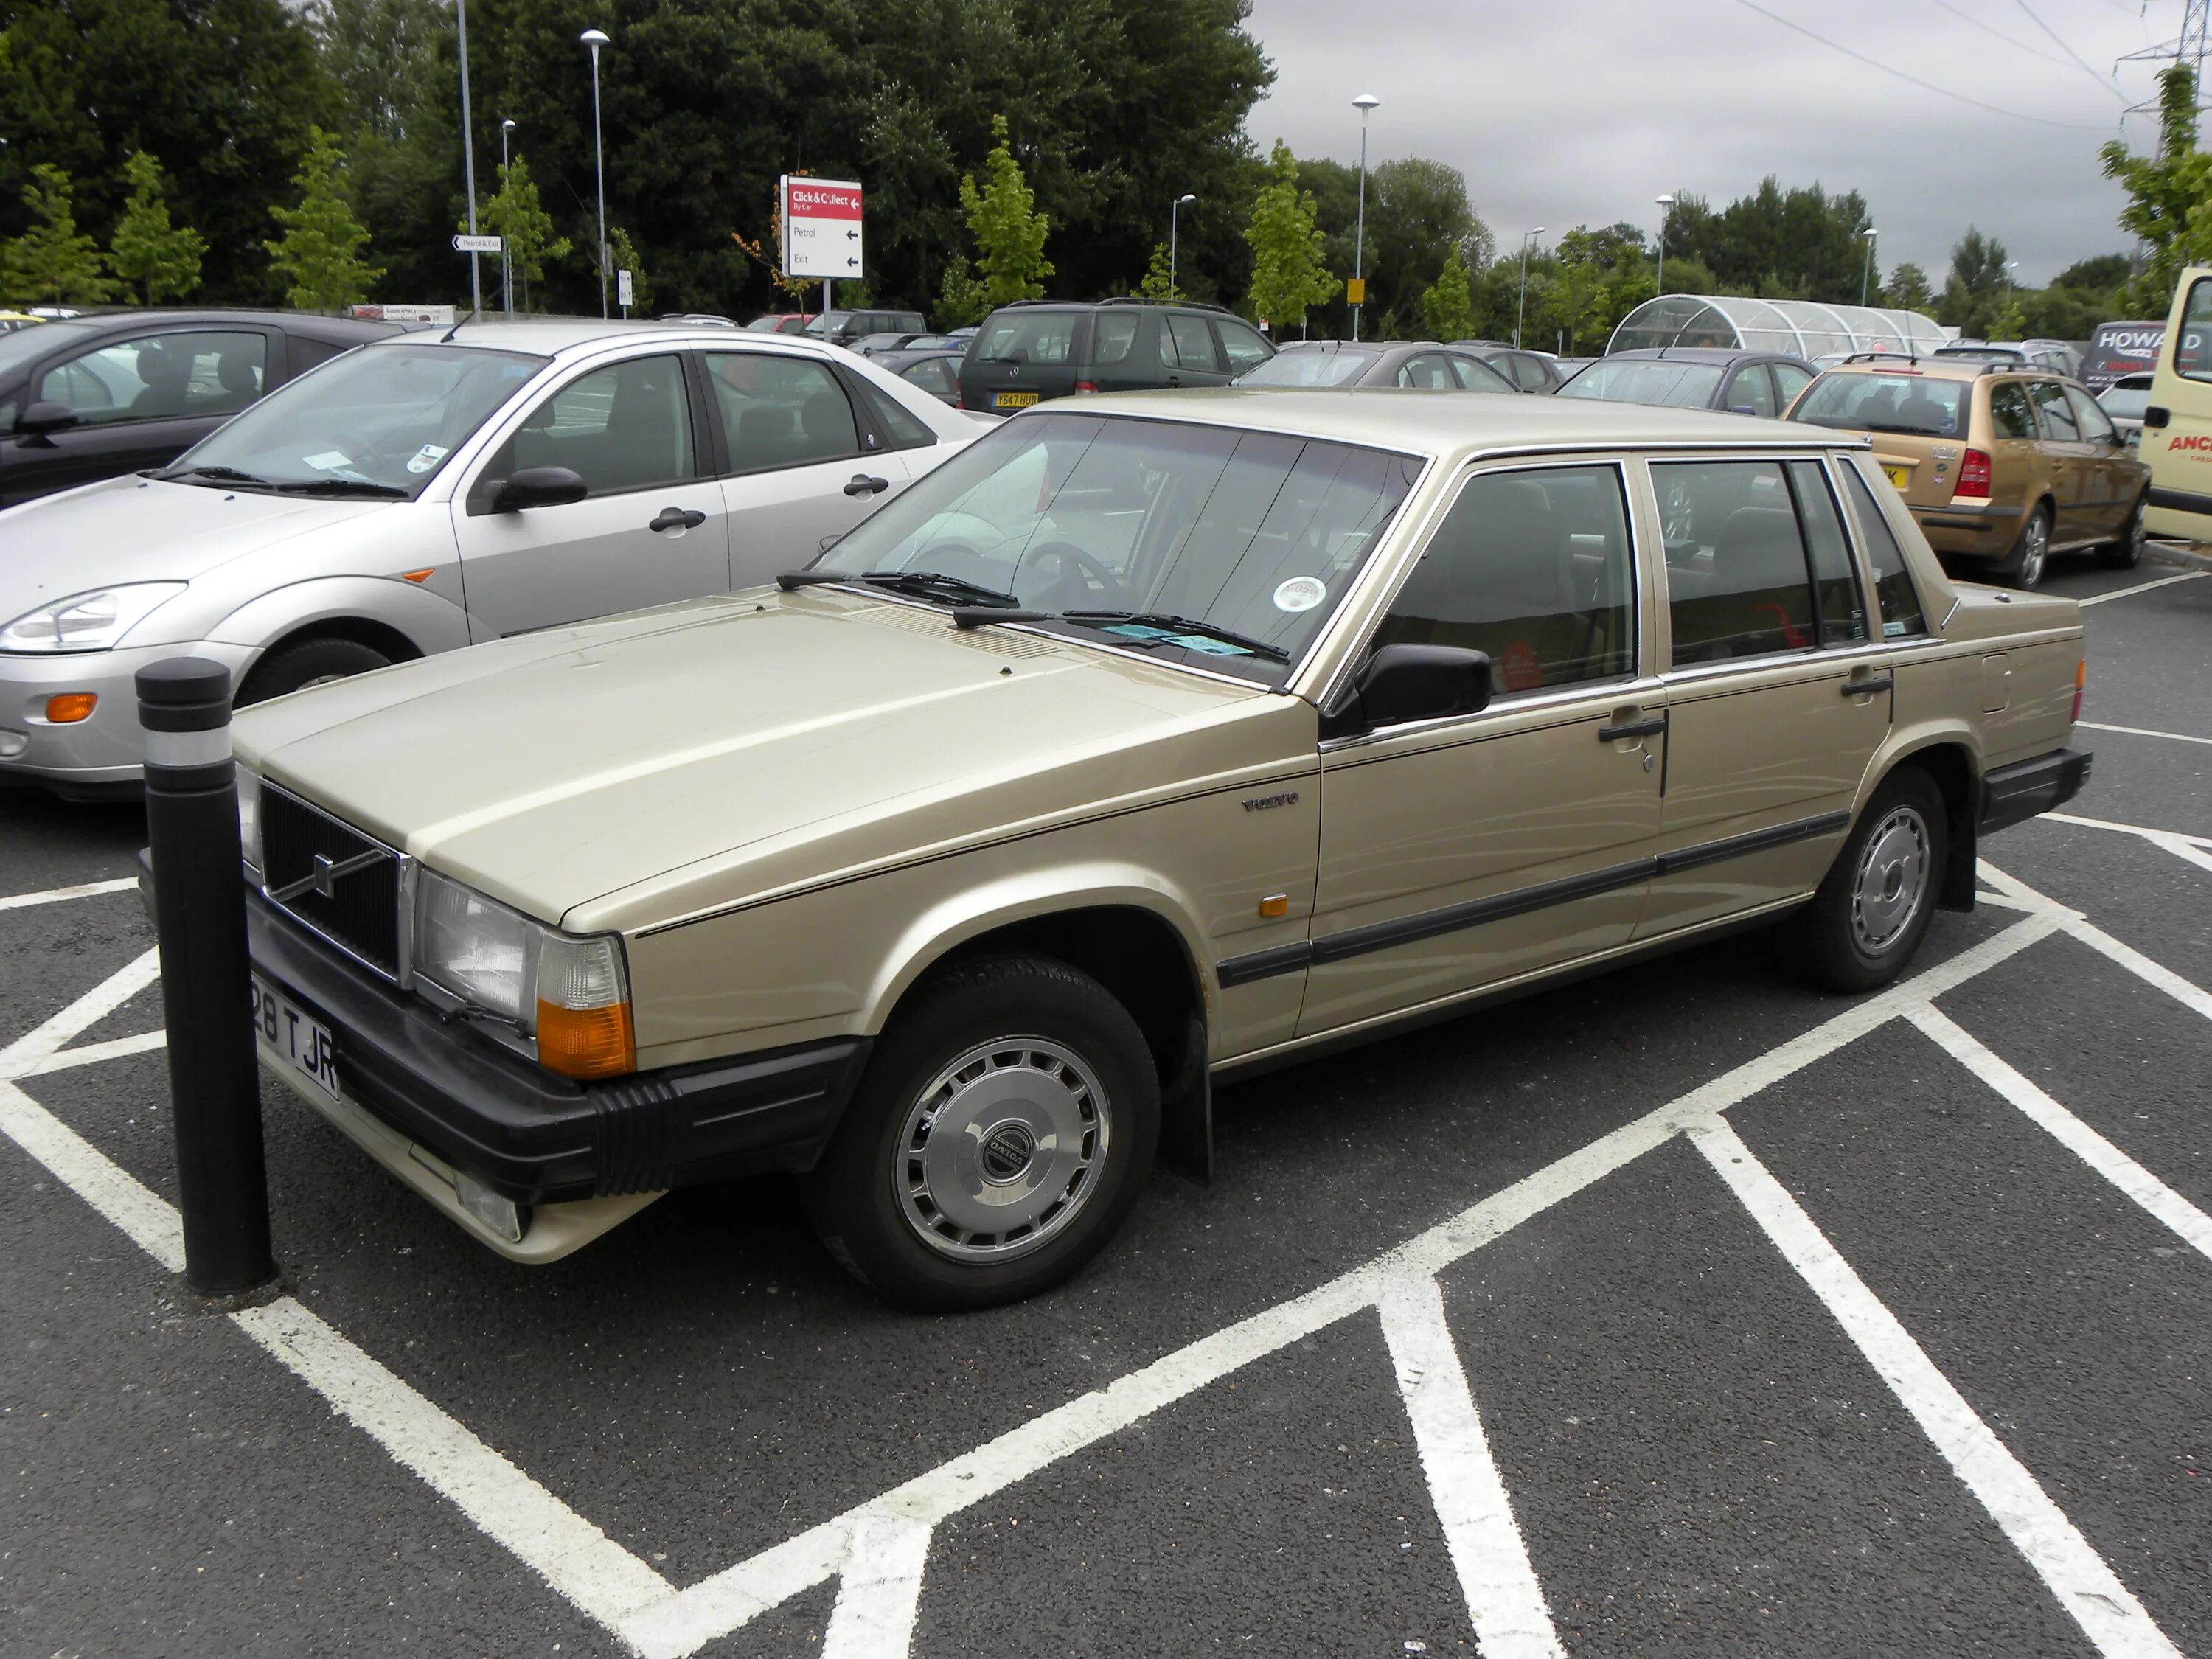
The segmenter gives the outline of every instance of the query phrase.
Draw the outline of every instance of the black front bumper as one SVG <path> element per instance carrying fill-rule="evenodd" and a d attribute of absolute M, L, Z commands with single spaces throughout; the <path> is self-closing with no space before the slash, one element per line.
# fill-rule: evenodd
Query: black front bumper
<path fill-rule="evenodd" d="M 1982 836 L 2007 828 L 2063 805 L 2079 793 L 2091 772 L 2092 756 L 2086 752 L 2064 749 L 1990 771 L 1983 779 L 1978 830 Z"/>
<path fill-rule="evenodd" d="M 331 1028 L 339 1084 L 348 1097 L 395 1130 L 519 1205 L 652 1191 L 750 1173 L 811 1169 L 838 1121 L 868 1054 L 866 1038 L 846 1038 L 649 1072 L 592 1085 L 564 1079 L 526 1060 L 459 1019 L 448 1022 L 420 1000 L 398 991 L 298 927 L 250 888 L 246 896 L 252 966 Z"/>

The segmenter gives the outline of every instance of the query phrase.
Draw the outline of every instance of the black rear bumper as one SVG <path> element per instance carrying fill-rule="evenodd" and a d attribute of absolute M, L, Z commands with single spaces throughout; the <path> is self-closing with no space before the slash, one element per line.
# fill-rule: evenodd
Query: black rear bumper
<path fill-rule="evenodd" d="M 331 1028 L 338 1081 L 347 1096 L 392 1128 L 520 1205 L 651 1191 L 750 1173 L 811 1169 L 838 1121 L 869 1051 L 866 1038 L 842 1039 L 645 1073 L 602 1083 L 580 1084 L 544 1071 L 460 1020 L 447 1022 L 425 1003 L 393 988 L 304 932 L 249 888 L 246 896 L 252 966 Z"/>
<path fill-rule="evenodd" d="M 2090 773 L 2092 756 L 2087 752 L 2063 749 L 1990 771 L 1983 780 L 1977 831 L 1983 836 L 2006 828 L 2063 805 L 2080 793 Z"/>

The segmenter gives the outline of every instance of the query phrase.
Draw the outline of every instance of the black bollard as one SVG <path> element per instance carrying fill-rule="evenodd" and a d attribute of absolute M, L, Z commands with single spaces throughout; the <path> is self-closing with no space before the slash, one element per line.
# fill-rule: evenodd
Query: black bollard
<path fill-rule="evenodd" d="M 227 1295 L 255 1288 L 274 1279 L 256 1049 L 249 1016 L 250 985 L 235 776 L 229 745 L 231 676 L 222 664 L 181 656 L 151 664 L 135 675 L 145 749 L 145 792 L 162 982 L 187 1285 L 204 1295 Z"/>

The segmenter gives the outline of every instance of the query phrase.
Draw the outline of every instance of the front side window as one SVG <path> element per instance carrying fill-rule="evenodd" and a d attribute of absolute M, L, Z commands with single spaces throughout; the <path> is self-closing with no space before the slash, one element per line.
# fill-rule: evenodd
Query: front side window
<path fill-rule="evenodd" d="M 1879 373 L 1832 372 L 1817 380 L 1791 414 L 1791 419 L 1831 428 L 1933 436 L 1958 436 L 1964 433 L 1969 383 L 1901 370 Z"/>
<path fill-rule="evenodd" d="M 502 475 L 530 467 L 562 467 L 580 475 L 593 496 L 689 480 L 698 475 L 680 356 L 672 354 L 629 360 L 588 372 L 549 396 L 528 414 L 489 471 Z"/>
<path fill-rule="evenodd" d="M 2117 429 L 2103 408 L 2085 390 L 2071 386 L 2065 388 L 2065 394 L 2080 430 L 2087 441 L 2116 446 L 2120 441 Z"/>
<path fill-rule="evenodd" d="M 1875 587 L 1884 639 L 1925 635 L 1927 627 L 1903 551 L 1858 469 L 1845 462 L 1838 467 L 1853 517 L 1876 578 Z"/>
<path fill-rule="evenodd" d="M 2199 278 L 2191 283 L 2180 321 L 2179 337 L 2174 342 L 2173 366 L 2176 372 L 2192 380 L 2212 380 L 2212 278 Z"/>
<path fill-rule="evenodd" d="M 1620 474 L 1613 465 L 1485 473 L 1467 483 L 1374 635 L 1373 644 L 1427 643 L 1481 650 L 1492 659 L 1493 690 L 1500 696 L 1547 690 L 1628 676 L 1634 669 L 1633 569 Z"/>
<path fill-rule="evenodd" d="M 1664 523 L 1674 662 L 1676 667 L 1811 649 L 1820 636 L 1803 532 L 1784 466 L 1775 462 L 1656 463 L 1650 469 Z"/>
<path fill-rule="evenodd" d="M 1334 611 L 1423 467 L 1418 458 L 1347 444 L 1191 423 L 1055 413 L 1022 416 L 987 434 L 882 507 L 824 554 L 815 568 L 896 581 L 925 573 L 939 580 L 913 584 L 916 596 L 960 605 L 1007 595 L 1074 635 L 1279 684 Z"/>
<path fill-rule="evenodd" d="M 264 380 L 268 342 L 260 332 L 194 331 L 141 337 L 107 344 L 51 368 L 42 377 L 32 400 L 58 403 L 75 411 L 83 425 L 234 414 L 258 399 Z"/>
<path fill-rule="evenodd" d="M 1770 366 L 1778 384 L 1780 402 L 1785 410 L 1812 382 L 1814 377 L 1812 373 L 1794 364 L 1777 362 Z"/>
<path fill-rule="evenodd" d="M 1357 349 L 1328 350 L 1294 346 L 1279 352 L 1239 377 L 1240 385 L 1315 387 L 1352 385 L 1379 356 L 1375 350 Z"/>
<path fill-rule="evenodd" d="M 1757 416 L 1772 417 L 1778 412 L 1772 385 L 1763 365 L 1751 365 L 1737 371 L 1730 381 L 1725 399 L 1727 408 L 1739 412 L 1747 410 Z"/>
<path fill-rule="evenodd" d="M 2033 440 L 2039 434 L 2025 385 L 2018 381 L 2005 381 L 1991 386 L 1989 394 L 1991 436 L 2002 440 Z"/>
<path fill-rule="evenodd" d="M 1407 359 L 1401 367 L 1395 380 L 1400 386 L 1442 390 L 1458 390 L 1458 384 L 1448 359 L 1440 354 L 1423 352 Z"/>
<path fill-rule="evenodd" d="M 724 430 L 732 471 L 743 473 L 804 465 L 859 455 L 861 448 L 851 404 L 828 366 L 803 358 L 711 351 L 704 359 Z"/>
<path fill-rule="evenodd" d="M 2030 395 L 2042 422 L 2045 436 L 2054 441 L 2071 442 L 2081 439 L 2080 428 L 2069 407 L 2063 387 L 2053 382 L 2035 382 L 2031 387 Z"/>
<path fill-rule="evenodd" d="M 1267 360 L 1272 354 L 1270 347 L 1256 331 L 1241 322 L 1227 319 L 1218 319 L 1215 323 L 1231 374 L 1240 374 Z"/>
<path fill-rule="evenodd" d="M 1455 354 L 1447 356 L 1450 366 L 1458 379 L 1461 389 L 1477 392 L 1513 394 L 1516 389 L 1502 372 L 1480 359 Z"/>

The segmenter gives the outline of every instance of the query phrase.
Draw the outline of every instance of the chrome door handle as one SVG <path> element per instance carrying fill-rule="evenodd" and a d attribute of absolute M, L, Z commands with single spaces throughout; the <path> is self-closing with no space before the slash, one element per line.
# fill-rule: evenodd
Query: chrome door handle
<path fill-rule="evenodd" d="M 887 478 L 857 473 L 843 488 L 843 493 L 849 496 L 871 495 L 880 494 L 890 486 Z"/>
<path fill-rule="evenodd" d="M 676 528 L 690 529 L 696 527 L 706 520 L 707 514 L 702 511 L 684 509 L 670 506 L 663 509 L 647 526 L 651 531 L 659 532 Z"/>
<path fill-rule="evenodd" d="M 1847 679 L 1840 688 L 1841 694 L 1848 696 L 1889 691 L 1893 688 L 1893 676 L 1885 675 L 1858 679 Z"/>
<path fill-rule="evenodd" d="M 1597 733 L 1600 741 L 1607 743 L 1660 734 L 1668 731 L 1668 717 L 1662 714 L 1642 720 L 1619 725 L 1601 726 Z"/>

